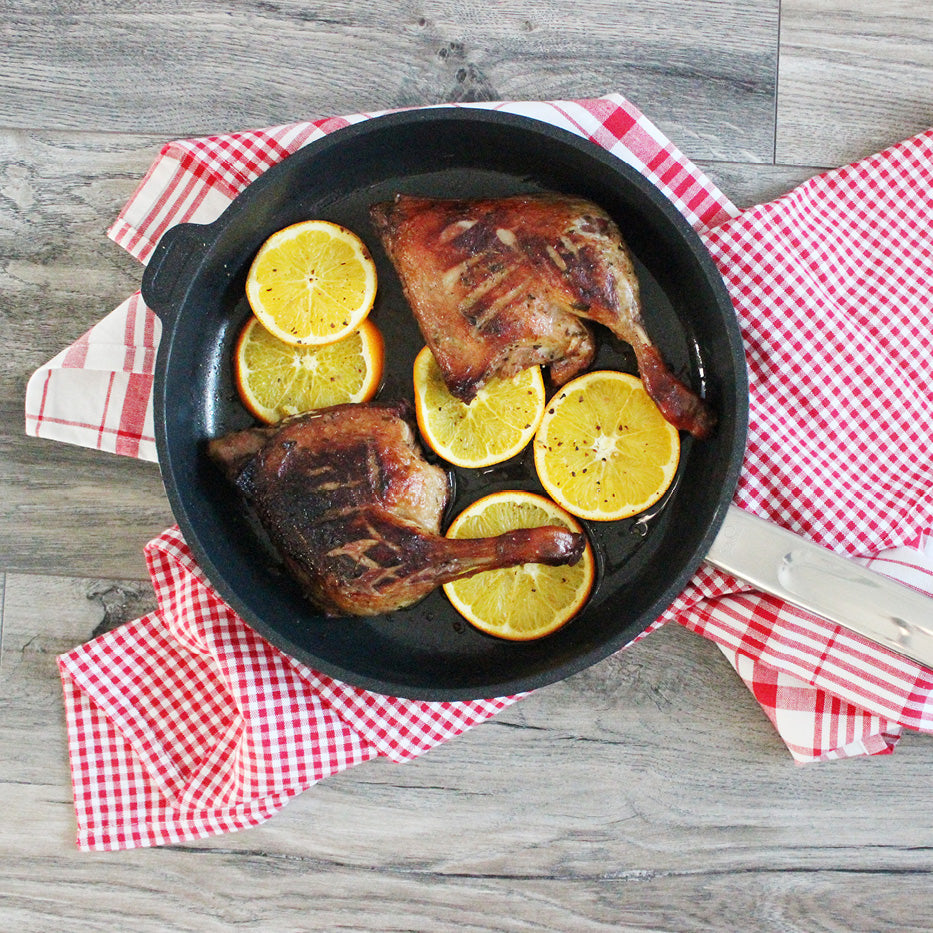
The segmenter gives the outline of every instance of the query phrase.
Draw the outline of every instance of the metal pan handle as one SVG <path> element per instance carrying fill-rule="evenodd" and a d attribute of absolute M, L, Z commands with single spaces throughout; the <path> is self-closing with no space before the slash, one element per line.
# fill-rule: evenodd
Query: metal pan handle
<path fill-rule="evenodd" d="M 211 225 L 188 223 L 181 223 L 170 228 L 164 233 L 152 254 L 143 273 L 141 292 L 144 301 L 164 323 L 173 318 L 184 300 L 186 289 L 190 286 L 194 271 L 202 262 L 212 237 L 208 232 Z"/>
<path fill-rule="evenodd" d="M 726 518 L 706 558 L 709 563 L 752 584 L 757 588 L 840 625 L 927 667 L 933 668 L 933 599 L 915 590 L 738 508 L 730 505 Z"/>

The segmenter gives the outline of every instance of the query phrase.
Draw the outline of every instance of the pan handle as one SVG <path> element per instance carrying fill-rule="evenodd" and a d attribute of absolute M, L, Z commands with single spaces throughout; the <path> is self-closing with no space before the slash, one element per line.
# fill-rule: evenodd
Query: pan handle
<path fill-rule="evenodd" d="M 933 669 L 933 598 L 874 571 L 734 506 L 730 506 L 725 520 L 706 558 L 709 563 L 752 584 L 759 589 L 851 630 L 888 649 Z"/>
<path fill-rule="evenodd" d="M 200 265 L 213 238 L 209 233 L 210 224 L 180 223 L 168 229 L 160 239 L 147 264 L 142 277 L 141 291 L 144 302 L 165 323 L 174 317 L 184 298 L 193 278 L 193 272 Z"/>

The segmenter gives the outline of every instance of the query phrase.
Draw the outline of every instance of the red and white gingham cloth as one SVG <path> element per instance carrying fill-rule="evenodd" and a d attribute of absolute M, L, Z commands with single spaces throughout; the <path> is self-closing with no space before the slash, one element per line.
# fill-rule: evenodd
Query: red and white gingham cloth
<path fill-rule="evenodd" d="M 402 762 L 494 715 L 516 698 L 458 703 L 418 702 L 378 696 L 326 677 L 267 645 L 218 598 L 202 574 L 176 528 L 147 545 L 146 554 L 158 601 L 157 610 L 61 657 L 80 848 L 103 849 L 163 844 L 253 825 L 271 816 L 293 796 L 325 777 L 379 755 Z"/>
<path fill-rule="evenodd" d="M 926 438 L 933 436 L 931 333 L 933 322 L 933 130 L 855 165 L 813 179 L 777 201 L 741 212 L 626 99 L 614 94 L 597 100 L 478 104 L 545 120 L 593 140 L 643 172 L 668 195 L 704 238 L 725 277 L 742 326 L 752 385 L 750 439 L 736 503 L 848 555 L 874 556 L 875 567 L 929 592 L 933 589 L 931 466 Z M 379 697 L 317 674 L 263 642 L 219 600 L 205 581 L 176 529 L 170 529 L 146 548 L 159 605 L 157 611 L 59 658 L 65 692 L 80 847 L 106 849 L 171 842 L 254 825 L 321 777 L 380 754 L 400 762 L 491 716 L 518 697 L 466 703 L 425 703 Z M 798 762 L 891 751 L 903 728 L 933 731 L 933 673 L 704 566 L 664 616 L 714 640 L 749 686 Z M 25 400 L 28 433 L 155 460 L 150 395 L 159 324 L 136 294 L 32 377 Z M 109 234 L 144 263 L 166 228 L 180 221 L 211 222 L 243 187 L 287 154 L 332 130 L 371 116 L 363 114 L 166 145 Z"/>

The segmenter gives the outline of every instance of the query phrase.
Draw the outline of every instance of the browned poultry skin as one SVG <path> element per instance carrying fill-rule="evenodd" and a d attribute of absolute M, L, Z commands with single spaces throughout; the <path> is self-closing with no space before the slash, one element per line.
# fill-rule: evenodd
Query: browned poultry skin
<path fill-rule="evenodd" d="M 698 395 L 672 375 L 648 336 L 641 314 L 638 283 L 632 259 L 617 226 L 603 209 L 584 199 L 554 194 L 474 200 L 428 199 L 402 195 L 371 207 L 372 221 L 399 276 L 407 299 L 453 395 L 468 403 L 492 376 L 506 377 L 535 364 L 549 365 L 551 379 L 559 386 L 591 365 L 595 351 L 594 336 L 582 319 L 598 322 L 633 347 L 644 384 L 668 422 L 699 437 L 708 436 L 716 419 Z"/>
<path fill-rule="evenodd" d="M 486 570 L 526 563 L 573 564 L 582 556 L 584 537 L 553 526 L 519 531 L 491 538 L 448 540 L 440 534 L 440 523 L 449 495 L 447 474 L 423 459 L 413 431 L 411 406 L 406 402 L 383 404 L 347 404 L 302 415 L 276 426 L 244 430 L 209 442 L 209 455 L 245 495 L 290 572 L 317 606 L 330 615 L 376 615 L 411 605 L 445 582 Z"/>

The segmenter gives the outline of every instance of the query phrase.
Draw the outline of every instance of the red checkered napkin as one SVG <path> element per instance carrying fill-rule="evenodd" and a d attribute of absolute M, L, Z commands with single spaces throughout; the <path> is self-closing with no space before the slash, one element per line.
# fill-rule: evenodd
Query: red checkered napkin
<path fill-rule="evenodd" d="M 145 305 L 138 291 L 75 342 L 34 373 L 27 384 L 25 407 L 26 434 L 57 440 L 152 461 L 157 460 L 154 432 L 152 392 L 156 354 L 161 331 L 161 322 Z"/>
<path fill-rule="evenodd" d="M 687 624 L 716 642 L 763 708 L 798 763 L 891 753 L 905 726 L 929 733 L 933 720 L 930 697 L 933 686 L 932 672 L 892 655 L 880 660 L 860 639 L 771 598 L 749 593 L 726 596 L 696 608 L 697 616 Z M 869 567 L 933 595 L 933 537 L 925 535 L 910 545 L 887 550 L 867 562 Z M 739 629 L 744 633 L 745 645 L 733 649 Z M 839 651 L 833 639 L 840 639 L 845 651 Z M 813 687 L 816 681 L 826 685 L 826 690 Z M 872 700 L 864 701 L 866 691 L 872 694 Z"/>
<path fill-rule="evenodd" d="M 490 717 L 519 697 L 454 703 L 417 702 L 378 696 L 328 678 L 276 650 L 251 630 L 214 594 L 176 528 L 150 543 L 145 551 L 158 602 L 158 610 L 58 658 L 65 694 L 80 848 L 111 849 L 164 844 L 254 825 L 268 818 L 294 796 L 323 778 L 379 755 L 402 762 Z"/>
<path fill-rule="evenodd" d="M 852 555 L 902 545 L 930 527 L 930 469 L 922 444 L 930 429 L 930 379 L 922 365 L 930 323 L 930 255 L 917 233 L 932 223 L 930 139 L 921 136 L 868 161 L 816 179 L 779 201 L 742 213 L 631 104 L 616 94 L 596 101 L 479 104 L 539 118 L 589 138 L 635 166 L 661 188 L 704 236 L 724 274 L 743 326 L 752 377 L 752 437 L 737 500 L 741 505 Z M 220 602 L 201 576 L 175 529 L 150 544 L 148 553 L 160 609 L 61 658 L 81 846 L 115 848 L 184 839 L 255 824 L 320 777 L 379 754 L 402 761 L 494 714 L 515 697 L 470 704 L 413 704 L 356 690 L 309 671 L 263 642 Z M 704 567 L 659 623 L 673 619 L 716 641 L 754 693 L 798 761 L 890 751 L 902 727 L 930 730 L 930 675 L 914 665 Z M 158 325 L 136 295 L 32 378 L 27 396 L 28 432 L 154 460 L 153 434 L 139 403 L 148 390 Z M 249 182 L 294 149 L 368 114 L 167 145 L 109 234 L 144 262 L 167 227 L 181 221 L 209 222 Z M 916 546 L 888 552 L 883 570 L 914 568 L 911 582 L 925 586 L 933 555 Z M 122 389 L 126 374 L 140 377 L 132 391 Z"/>
<path fill-rule="evenodd" d="M 919 541 L 933 526 L 933 404 L 933 135 L 933 129 L 860 162 L 813 178 L 783 197 L 700 232 L 725 278 L 742 327 L 750 378 L 749 442 L 735 500 L 736 504 L 840 552 L 866 556 Z M 932 673 L 774 598 L 738 592 L 734 581 L 705 567 L 666 614 L 717 642 L 749 683 L 799 760 L 838 756 L 863 743 L 865 752 L 890 750 L 899 726 L 928 731 L 933 727 Z M 877 567 L 896 576 L 903 567 L 917 587 L 930 591 L 930 547 L 887 553 Z M 827 692 L 805 699 L 788 675 Z M 812 725 L 812 735 L 789 730 L 793 723 Z"/>

